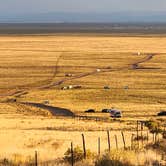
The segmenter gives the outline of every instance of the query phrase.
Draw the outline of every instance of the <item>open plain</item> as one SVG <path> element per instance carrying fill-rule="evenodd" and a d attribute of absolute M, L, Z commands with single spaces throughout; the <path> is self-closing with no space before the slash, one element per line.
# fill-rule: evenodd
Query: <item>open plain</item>
<path fill-rule="evenodd" d="M 111 130 L 111 138 L 113 141 L 115 133 L 120 136 L 120 131 L 124 130 L 126 138 L 130 139 L 132 133 L 135 129 L 137 120 L 158 119 L 157 113 L 166 108 L 166 37 L 161 35 L 139 36 L 122 36 L 79 34 L 75 35 L 67 34 L 55 35 L 1 35 L 0 38 L 0 135 L 0 158 L 7 156 L 14 157 L 23 156 L 27 157 L 33 155 L 35 150 L 39 150 L 39 156 L 42 161 L 54 160 L 55 158 L 62 157 L 73 140 L 75 146 L 78 145 L 82 146 L 81 141 L 81 134 L 84 133 L 87 141 L 87 148 L 97 153 L 97 140 L 100 136 L 102 140 L 102 152 L 107 148 L 107 130 Z M 55 107 L 68 109 L 77 116 L 89 116 L 110 119 L 107 113 L 104 114 L 100 111 L 105 108 L 116 108 L 122 111 L 123 117 L 117 120 L 109 120 L 111 122 L 87 120 L 80 120 L 72 118 L 54 116 L 44 105 Z M 87 114 L 83 112 L 88 109 L 95 109 L 96 113 Z M 80 88 L 74 88 L 64 89 L 69 86 L 70 87 L 76 86 Z M 41 104 L 41 107 L 35 105 L 35 103 Z M 119 146 L 123 146 L 122 142 L 119 142 Z"/>

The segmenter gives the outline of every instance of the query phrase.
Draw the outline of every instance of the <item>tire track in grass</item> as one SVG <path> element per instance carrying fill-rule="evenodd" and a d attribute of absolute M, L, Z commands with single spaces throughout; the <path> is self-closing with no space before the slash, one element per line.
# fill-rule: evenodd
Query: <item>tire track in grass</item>
<path fill-rule="evenodd" d="M 56 76 L 58 72 L 58 65 L 60 60 L 62 56 L 62 53 L 58 58 L 56 62 L 55 69 L 53 75 L 49 81 L 51 82 L 50 84 L 45 86 L 39 87 L 39 89 L 48 88 L 55 87 L 53 86 L 58 86 L 68 81 L 74 80 L 77 79 L 86 77 L 92 75 L 99 74 L 97 73 L 111 72 L 120 71 L 126 69 L 132 69 L 130 68 L 131 66 L 133 70 L 138 69 L 139 64 L 141 64 L 148 61 L 152 59 L 156 54 L 149 54 L 143 58 L 129 65 L 129 67 L 125 67 L 117 69 L 113 69 L 109 67 L 108 67 L 104 69 L 96 69 L 95 71 L 84 73 L 74 76 L 70 78 L 65 78 L 61 80 L 55 82 L 53 81 Z M 50 112 L 54 115 L 56 115 L 56 113 L 57 107 L 49 106 L 39 103 L 32 103 L 28 102 L 20 103 L 16 101 L 14 101 L 14 106 L 19 108 L 20 107 L 24 109 L 25 108 L 23 107 L 28 105 L 33 107 L 46 109 L 46 110 Z M 24 94 L 29 93 L 27 92 L 33 89 L 31 89 L 27 91 L 23 90 L 18 90 L 10 94 L 11 95 L 10 96 L 14 95 L 18 95 L 16 96 L 19 97 Z M 73 113 L 69 111 L 68 113 L 71 115 Z M 9 102 L 5 102 L 10 104 L 12 104 Z M 5 96 L 8 96 L 9 94 L 8 95 Z"/>
<path fill-rule="evenodd" d="M 70 78 L 65 78 L 56 82 L 54 82 L 49 86 L 47 87 L 49 88 L 60 85 L 68 81 L 69 81 L 85 77 L 92 75 L 94 75 L 98 73 L 111 72 L 120 71 L 126 69 L 140 69 L 138 68 L 139 66 L 139 65 L 145 62 L 150 61 L 153 57 L 157 55 L 158 54 L 146 54 L 148 55 L 143 58 L 129 65 L 129 67 L 125 67 L 117 69 L 113 69 L 109 67 L 107 67 L 104 69 L 96 69 L 95 71 L 84 73 L 74 76 Z M 107 68 L 109 69 L 106 69 Z"/>
<path fill-rule="evenodd" d="M 54 81 L 52 80 L 56 77 L 58 70 L 58 66 L 59 62 L 63 55 L 62 52 L 58 58 L 57 57 L 56 63 L 52 77 L 44 81 L 44 82 L 48 82 L 47 85 L 44 85 L 36 88 L 26 88 L 26 91 L 25 88 L 17 88 L 17 91 L 16 89 L 9 91 L 5 94 L 0 94 L 0 97 L 15 96 L 16 94 L 16 97 L 21 97 L 23 95 L 28 93 L 28 91 L 36 89 L 41 89 L 50 87 L 48 85 L 49 85 Z"/>
<path fill-rule="evenodd" d="M 130 63 L 128 67 L 125 67 L 117 69 L 110 68 L 109 66 L 103 69 L 97 69 L 93 71 L 85 73 L 84 73 L 77 75 L 74 76 L 69 78 L 65 78 L 58 81 L 54 82 L 54 78 L 55 78 L 58 72 L 58 66 L 59 62 L 61 59 L 63 55 L 62 53 L 58 58 L 56 62 L 55 69 L 53 75 L 48 81 L 49 83 L 45 85 L 35 88 L 29 89 L 25 91 L 26 90 L 22 90 L 20 93 L 20 89 L 19 91 L 18 89 L 20 95 L 25 94 L 23 93 L 28 93 L 28 91 L 36 89 L 47 89 L 51 88 L 55 86 L 58 86 L 66 82 L 77 79 L 82 78 L 89 76 L 106 72 L 112 72 L 121 71 L 127 69 L 131 69 L 136 70 L 134 69 L 139 69 L 139 65 L 146 62 L 151 60 L 153 57 L 157 55 L 157 54 L 152 53 L 148 53 L 145 57 L 131 64 Z M 7 96 L 11 96 L 17 94 L 18 92 L 16 91 L 17 92 L 12 92 L 8 94 L 4 95 L 6 94 L 0 95 L 1 96 L 5 97 Z M 19 95 L 18 96 L 19 98 Z"/>

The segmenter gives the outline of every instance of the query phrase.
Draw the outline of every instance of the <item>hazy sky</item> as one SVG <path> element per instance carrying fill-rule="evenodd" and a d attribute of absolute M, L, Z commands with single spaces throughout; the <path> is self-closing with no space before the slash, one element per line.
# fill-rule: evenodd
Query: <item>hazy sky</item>
<path fill-rule="evenodd" d="M 105 13 L 118 11 L 166 11 L 166 0 L 1 0 L 0 5 L 0 12 L 1 14 L 14 13 L 36 13 L 55 12 L 90 12 Z"/>

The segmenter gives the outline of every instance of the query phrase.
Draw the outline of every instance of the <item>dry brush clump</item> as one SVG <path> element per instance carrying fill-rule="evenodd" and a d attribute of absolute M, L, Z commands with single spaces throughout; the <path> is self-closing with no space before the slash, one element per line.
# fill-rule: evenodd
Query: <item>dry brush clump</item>
<path fill-rule="evenodd" d="M 148 144 L 147 147 L 147 148 L 151 148 L 156 150 L 161 153 L 164 153 L 166 156 L 166 139 L 163 139 L 157 142 Z"/>
<path fill-rule="evenodd" d="M 148 127 L 149 131 L 152 133 L 156 133 L 157 134 L 162 133 L 162 123 L 160 121 L 154 120 L 150 119 L 152 120 L 146 121 L 145 126 Z"/>
<path fill-rule="evenodd" d="M 77 146 L 73 151 L 73 155 L 74 165 L 77 166 L 137 166 L 156 166 L 159 164 L 159 160 L 155 160 L 152 151 L 149 155 L 146 151 L 147 150 L 139 150 L 141 149 L 134 150 L 126 149 L 128 150 L 121 149 L 117 150 L 105 151 L 105 153 L 100 156 L 90 152 L 90 150 L 87 151 L 87 156 L 85 160 L 83 150 L 79 147 Z M 72 160 L 72 156 L 71 149 L 68 149 L 65 154 L 64 161 L 68 166 L 68 164 L 71 165 Z"/>
<path fill-rule="evenodd" d="M 75 162 L 79 162 L 84 160 L 84 153 L 82 149 L 78 146 L 76 146 L 73 150 L 73 161 Z M 70 148 L 65 152 L 64 156 L 65 154 L 64 161 L 68 161 L 66 162 L 70 163 L 72 162 L 72 152 Z M 93 154 L 89 149 L 86 151 L 86 159 L 93 159 L 95 156 L 94 152 Z"/>
<path fill-rule="evenodd" d="M 0 166 L 33 166 L 35 162 L 33 157 L 30 156 L 26 157 L 22 155 L 18 154 L 13 154 L 11 157 L 2 159 L 0 161 Z"/>
<path fill-rule="evenodd" d="M 160 162 L 159 160 L 155 160 L 154 157 L 154 156 L 147 154 L 145 156 L 146 150 L 145 152 L 140 150 L 139 151 L 127 150 L 112 150 L 111 152 L 107 152 L 102 156 L 98 158 L 95 162 L 95 166 L 158 166 Z"/>
<path fill-rule="evenodd" d="M 133 166 L 132 162 L 130 161 L 135 157 L 133 152 L 125 151 L 126 152 L 122 151 L 118 150 L 120 151 L 112 151 L 108 153 L 108 152 L 102 156 L 98 158 L 95 162 L 95 166 Z M 130 159 L 129 157 L 130 155 Z"/>

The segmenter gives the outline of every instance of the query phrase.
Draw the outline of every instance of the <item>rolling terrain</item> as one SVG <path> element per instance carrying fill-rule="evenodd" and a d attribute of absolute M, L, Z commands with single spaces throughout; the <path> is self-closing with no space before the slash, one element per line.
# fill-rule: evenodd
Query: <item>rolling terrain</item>
<path fill-rule="evenodd" d="M 32 154 L 35 148 L 40 151 L 41 160 L 45 161 L 55 159 L 55 157 L 62 157 L 66 149 L 73 140 L 76 146 L 81 144 L 81 133 L 84 132 L 87 139 L 87 148 L 92 148 L 92 151 L 96 151 L 96 145 L 91 146 L 95 140 L 96 143 L 99 136 L 102 138 L 103 152 L 107 145 L 107 139 L 106 130 L 112 130 L 111 140 L 116 132 L 119 136 L 121 130 L 125 131 L 128 145 L 132 133 L 135 129 L 136 120 L 140 120 L 157 119 L 156 113 L 166 109 L 166 46 L 166 37 L 162 36 L 123 36 L 97 35 L 79 34 L 75 35 L 55 34 L 53 35 L 13 35 L 15 36 L 3 35 L 0 36 L 0 130 L 1 134 L 0 139 L 0 157 L 11 156 L 18 154 L 28 156 Z M 57 117 L 59 111 L 63 110 L 64 115 L 90 116 L 110 119 L 108 114 L 101 113 L 101 109 L 113 107 L 122 110 L 123 118 L 116 120 L 110 120 L 110 122 L 87 120 L 80 120 L 67 117 Z M 96 113 L 86 114 L 84 111 L 91 108 L 95 109 Z M 123 146 L 122 141 L 119 146 Z M 66 87 L 72 87 L 67 89 Z"/>
<path fill-rule="evenodd" d="M 16 98 L 18 102 L 43 102 L 46 100 L 50 102 L 52 106 L 63 107 L 70 109 L 74 112 L 82 112 L 86 109 L 91 108 L 95 108 L 98 112 L 103 108 L 107 108 L 114 107 L 123 110 L 127 117 L 135 111 L 142 116 L 143 111 L 152 115 L 165 108 L 165 83 L 166 79 L 165 74 L 165 63 L 166 57 L 164 43 L 166 38 L 153 37 L 100 37 L 78 36 L 74 37 L 56 36 L 38 36 L 34 37 L 28 36 L 22 36 L 20 37 L 1 37 L 0 56 L 1 54 L 0 75 L 0 87 L 1 95 L 3 102 L 7 98 Z M 81 89 L 60 90 L 63 86 L 80 85 Z M 103 86 L 109 86 L 111 90 L 105 90 Z M 67 72 L 73 75 L 70 77 L 66 77 Z M 138 56 L 137 52 L 142 52 Z"/>

